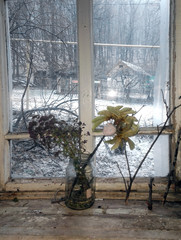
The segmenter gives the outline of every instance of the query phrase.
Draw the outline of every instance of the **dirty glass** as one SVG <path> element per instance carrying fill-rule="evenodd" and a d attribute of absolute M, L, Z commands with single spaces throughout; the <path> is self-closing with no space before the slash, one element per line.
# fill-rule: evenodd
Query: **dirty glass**
<path fill-rule="evenodd" d="M 168 73 L 169 53 L 168 45 L 169 23 L 169 1 L 153 0 L 133 0 L 129 1 L 123 0 L 105 1 L 94 0 L 93 17 L 94 43 L 94 58 L 95 98 L 95 115 L 99 111 L 103 109 L 108 105 L 121 105 L 128 106 L 139 112 L 138 117 L 141 118 L 140 126 L 145 127 L 156 126 L 164 121 L 166 117 L 163 97 L 168 103 L 169 85 Z"/>
<path fill-rule="evenodd" d="M 169 0 L 159 0 L 100 0 L 93 0 L 93 27 L 94 49 L 94 77 L 95 115 L 107 106 L 123 105 L 131 107 L 138 112 L 137 116 L 141 127 L 150 127 L 160 125 L 166 118 L 164 100 L 169 104 L 169 84 L 168 73 L 169 51 L 168 46 Z M 35 114 L 53 114 L 67 121 L 77 116 L 79 112 L 78 103 L 78 77 L 77 70 L 78 66 L 77 49 L 77 23 L 76 0 L 59 1 L 37 0 L 17 0 L 8 2 L 10 42 L 11 50 L 10 87 L 12 114 L 11 131 L 16 133 L 27 132 L 28 123 Z M 61 177 L 65 175 L 67 159 L 60 159 L 56 158 L 31 139 L 22 139 L 9 141 L 12 148 L 11 176 L 15 178 Z M 97 169 L 97 176 L 105 177 L 120 176 L 118 165 L 123 168 L 123 173 L 127 175 L 127 168 L 123 152 L 110 151 L 110 147 L 103 142 L 96 155 Z M 138 176 L 165 176 L 168 171 L 168 162 L 169 150 L 163 153 L 162 146 L 168 146 L 168 136 L 163 136 L 148 157 Z M 128 152 L 132 170 L 135 170 L 155 136 L 144 136 L 134 137 L 135 149 Z"/>
<path fill-rule="evenodd" d="M 109 106 L 115 106 L 119 105 L 132 108 L 137 112 L 136 116 L 139 121 L 139 126 L 147 128 L 161 126 L 166 119 L 166 107 L 169 107 L 169 34 L 169 1 L 161 0 L 116 0 L 112 1 L 106 0 L 93 0 L 93 21 L 94 43 L 94 70 L 95 104 L 95 116 L 101 110 L 105 109 Z M 169 168 L 168 163 L 169 162 L 168 135 L 160 138 L 156 146 L 149 155 L 139 173 L 140 176 L 166 176 Z M 98 175 L 103 176 L 121 176 L 120 172 L 117 166 L 117 162 L 120 162 L 120 167 L 127 177 L 127 168 L 124 150 L 121 154 L 119 151 L 110 151 L 110 146 L 104 143 L 102 145 L 102 151 L 98 150 L 97 156 L 97 160 L 104 170 L 98 170 Z M 130 163 L 134 170 L 141 160 L 151 144 L 155 136 L 141 136 L 134 138 L 135 143 L 135 150 L 129 151 Z M 164 145 L 164 152 L 161 150 Z"/>
<path fill-rule="evenodd" d="M 53 114 L 58 118 L 67 121 L 70 119 L 77 118 L 79 112 L 78 101 L 77 52 L 77 21 L 76 0 L 68 0 L 64 1 L 56 0 L 52 1 L 48 0 L 21 0 L 11 1 L 7 1 L 9 25 L 10 63 L 9 74 L 10 84 L 11 121 L 11 131 L 14 133 L 28 132 L 28 125 L 34 115 L 45 115 Z M 14 140 L 10 141 L 11 150 L 11 177 L 17 178 L 46 177 L 61 177 L 64 171 L 66 165 L 63 159 L 58 159 L 50 154 L 37 142 L 30 139 L 22 139 L 20 140 Z"/>
<path fill-rule="evenodd" d="M 144 158 L 150 146 L 155 139 L 155 135 L 138 135 L 131 138 L 135 142 L 135 147 L 132 151 L 127 146 L 123 148 L 119 147 L 119 148 L 115 150 L 111 150 L 111 145 L 104 141 L 101 145 L 96 154 L 96 163 L 97 169 L 96 167 L 97 172 L 96 173 L 98 177 L 122 177 L 122 176 L 126 177 L 133 176 L 137 170 L 141 162 Z M 162 177 L 167 176 L 169 167 L 169 163 L 168 159 L 169 155 L 169 137 L 165 135 L 160 137 L 154 146 L 149 153 L 144 162 L 141 166 L 138 172 L 137 177 Z M 164 145 L 164 151 L 161 150 Z M 97 142 L 100 140 L 97 138 Z M 126 154 L 124 153 L 126 149 Z"/>
<path fill-rule="evenodd" d="M 34 114 L 41 114 L 50 113 L 67 118 L 78 114 L 78 90 L 77 67 L 77 27 L 76 4 L 76 0 L 61 1 L 57 0 L 53 1 L 43 0 L 17 0 L 15 1 L 7 1 L 8 5 L 9 19 L 10 44 L 11 48 L 11 71 L 10 75 L 12 90 L 11 94 L 12 108 L 12 121 L 11 126 L 13 132 L 26 132 L 27 128 L 28 122 Z"/>

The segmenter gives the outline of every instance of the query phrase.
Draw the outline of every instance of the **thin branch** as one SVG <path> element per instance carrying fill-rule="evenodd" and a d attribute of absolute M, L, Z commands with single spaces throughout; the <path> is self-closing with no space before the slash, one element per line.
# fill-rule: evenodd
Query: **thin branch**
<path fill-rule="evenodd" d="M 128 159 L 126 147 L 125 148 L 125 153 L 126 161 L 128 169 L 129 176 L 130 180 L 130 182 L 132 178 L 130 169 L 129 160 Z"/>
<path fill-rule="evenodd" d="M 132 185 L 134 180 L 135 180 L 136 177 L 138 172 L 140 169 L 142 165 L 146 159 L 148 155 L 157 141 L 160 136 L 165 128 L 166 128 L 166 126 L 170 118 L 177 108 L 181 107 L 181 104 L 177 105 L 179 106 L 174 107 L 170 113 L 168 114 L 167 119 L 166 119 L 164 124 L 161 129 L 158 133 L 158 134 L 153 142 L 146 153 L 139 165 L 134 174 L 130 182 L 126 196 L 125 201 L 127 202 L 128 199 L 130 194 Z"/>
<path fill-rule="evenodd" d="M 165 191 L 163 199 L 163 204 L 167 203 L 166 202 L 167 197 L 170 189 L 171 184 L 173 184 L 175 180 L 174 172 L 176 163 L 177 161 L 179 147 L 181 139 L 181 129 L 180 127 L 178 134 L 176 146 L 174 157 L 174 162 L 173 160 L 172 166 L 170 170 L 170 172 L 168 176 L 168 181 L 166 189 L 166 193 Z"/>
<path fill-rule="evenodd" d="M 26 115 L 33 112 L 39 112 L 51 110 L 53 111 L 54 110 L 56 111 L 57 110 L 66 112 L 71 114 L 76 117 L 78 117 L 78 115 L 73 112 L 69 110 L 64 108 L 52 107 L 44 107 L 46 108 L 42 107 L 44 108 L 38 108 L 32 109 L 25 111 L 24 110 L 22 115 L 22 111 L 21 113 L 17 119 L 17 120 L 14 126 L 17 127 L 23 116 L 24 115 L 25 118 L 25 114 Z"/>
<path fill-rule="evenodd" d="M 149 188 L 149 192 L 148 205 L 148 209 L 151 210 L 152 210 L 152 190 L 154 178 L 150 178 L 150 183 L 148 184 Z"/>
<path fill-rule="evenodd" d="M 136 111 L 135 115 L 136 114 L 142 110 L 145 106 L 146 105 L 142 105 L 138 110 L 139 111 Z"/>
<path fill-rule="evenodd" d="M 32 62 L 32 57 L 31 55 L 29 66 L 27 80 L 26 84 L 21 100 L 21 113 L 26 129 L 27 127 L 27 126 L 24 110 L 24 98 L 26 94 L 30 81 L 32 72 L 32 66 L 31 68 Z"/>
<path fill-rule="evenodd" d="M 166 112 L 167 118 L 169 113 L 169 108 L 165 99 L 164 96 L 163 90 L 161 89 L 162 96 L 163 102 L 165 106 Z"/>
<path fill-rule="evenodd" d="M 86 167 L 90 161 L 91 159 L 94 155 L 102 142 L 104 140 L 105 136 L 102 136 L 102 137 L 97 145 L 93 151 L 89 156 L 85 162 L 81 169 L 83 175 L 84 174 L 85 174 L 83 171 Z M 76 176 L 70 190 L 69 195 L 69 199 L 71 195 L 76 184 L 78 179 L 78 175 L 76 175 Z"/>
<path fill-rule="evenodd" d="M 88 158 L 82 167 L 84 169 L 87 165 L 96 152 L 103 140 L 104 140 L 105 136 L 102 136 L 102 137 L 97 145 L 93 151 L 89 156 Z"/>
<path fill-rule="evenodd" d="M 118 163 L 116 163 L 122 177 L 124 182 L 125 188 L 126 193 L 128 190 L 128 186 L 127 188 L 128 183 L 127 183 L 125 178 L 120 167 Z"/>

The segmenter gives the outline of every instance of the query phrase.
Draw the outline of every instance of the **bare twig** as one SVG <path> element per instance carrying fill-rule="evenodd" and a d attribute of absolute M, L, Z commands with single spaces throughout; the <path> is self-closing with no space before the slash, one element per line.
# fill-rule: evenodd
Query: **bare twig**
<path fill-rule="evenodd" d="M 128 199 L 131 191 L 132 185 L 142 165 L 145 161 L 148 155 L 157 141 L 160 136 L 166 127 L 168 122 L 172 115 L 175 111 L 177 108 L 181 107 L 181 104 L 178 104 L 180 105 L 174 107 L 171 112 L 167 115 L 167 119 L 165 120 L 164 124 L 158 133 L 155 139 L 149 148 L 139 165 L 134 174 L 132 178 L 131 179 L 128 189 L 126 193 L 126 196 L 125 201 L 127 202 Z"/>
<path fill-rule="evenodd" d="M 27 128 L 26 117 L 25 119 L 24 108 L 24 98 L 26 94 L 30 81 L 32 72 L 32 57 L 31 55 L 29 66 L 27 79 L 26 84 L 21 100 L 21 114 L 26 128 Z"/>
<path fill-rule="evenodd" d="M 122 177 L 124 182 L 125 188 L 126 193 L 128 190 L 128 183 L 126 181 L 121 169 L 118 163 L 116 163 Z"/>
<path fill-rule="evenodd" d="M 129 176 L 130 180 L 130 182 L 132 178 L 130 168 L 129 162 L 127 154 L 126 147 L 125 148 L 125 153 L 126 161 L 128 169 Z"/>
<path fill-rule="evenodd" d="M 149 192 L 148 205 L 148 209 L 151 210 L 152 210 L 152 190 L 154 178 L 150 178 L 150 183 L 148 184 L 149 188 Z"/>
<path fill-rule="evenodd" d="M 169 192 L 171 184 L 173 184 L 175 182 L 175 178 L 174 173 L 175 167 L 177 160 L 178 152 L 181 139 L 181 129 L 180 127 L 178 134 L 176 146 L 174 157 L 174 162 L 173 160 L 172 166 L 169 173 L 168 177 L 168 181 L 166 191 L 164 194 L 163 200 L 163 204 L 167 203 L 166 202 L 167 196 Z"/>
<path fill-rule="evenodd" d="M 95 148 L 92 153 L 91 153 L 86 161 L 82 167 L 84 169 L 87 165 L 96 152 L 103 140 L 104 140 L 105 136 L 102 136 L 100 140 Z"/>
<path fill-rule="evenodd" d="M 162 96 L 163 102 L 165 106 L 166 112 L 167 118 L 169 113 L 169 108 L 165 99 L 164 96 L 163 90 L 161 89 Z"/>
<path fill-rule="evenodd" d="M 84 170 L 94 155 L 102 142 L 104 140 L 105 136 L 102 136 L 102 137 L 93 151 L 89 156 L 81 168 L 81 169 L 82 174 L 86 174 L 84 172 Z M 69 195 L 69 199 L 71 195 L 76 184 L 78 179 L 78 175 L 76 175 L 76 176 L 70 190 Z"/>
<path fill-rule="evenodd" d="M 22 119 L 24 114 L 24 118 L 25 116 L 26 115 L 30 113 L 37 112 L 47 111 L 50 110 L 48 111 L 53 110 L 51 111 L 56 110 L 63 111 L 71 114 L 76 117 L 78 117 L 77 114 L 76 114 L 73 112 L 69 110 L 64 108 L 54 107 L 41 107 L 43 108 L 38 108 L 32 109 L 25 111 L 24 109 L 23 113 L 21 111 L 21 113 L 17 119 L 15 125 L 14 125 L 16 128 L 21 120 L 21 117 Z"/>
<path fill-rule="evenodd" d="M 136 114 L 142 110 L 145 106 L 146 105 L 142 105 L 139 109 L 140 110 L 136 111 L 136 113 L 134 114 Z"/>

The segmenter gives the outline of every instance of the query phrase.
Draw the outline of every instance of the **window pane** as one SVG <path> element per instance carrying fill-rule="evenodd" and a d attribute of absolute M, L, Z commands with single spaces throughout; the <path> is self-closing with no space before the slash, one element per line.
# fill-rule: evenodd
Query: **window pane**
<path fill-rule="evenodd" d="M 93 11 L 94 52 L 94 59 L 95 99 L 95 115 L 101 110 L 106 109 L 107 106 L 111 106 L 122 105 L 126 107 L 131 107 L 139 113 L 135 115 L 140 121 L 139 123 L 141 127 L 152 127 L 162 124 L 166 118 L 166 109 L 163 99 L 169 104 L 169 74 L 169 56 L 169 0 L 116 0 L 112 1 L 104 0 L 94 0 Z M 139 174 L 141 176 L 165 176 L 168 172 L 169 155 L 168 144 L 168 137 L 166 136 L 160 138 L 155 148 L 149 155 Z M 97 165 L 98 175 L 103 176 L 120 176 L 119 169 L 115 166 L 118 160 L 123 173 L 127 173 L 126 161 L 124 155 L 117 156 L 117 152 L 108 150 L 108 146 L 102 144 L 102 152 L 98 151 L 97 156 Z M 135 149 L 129 153 L 131 169 L 135 170 L 154 138 L 153 136 L 141 136 L 135 138 Z M 161 150 L 161 146 L 167 146 L 164 156 Z"/>
<path fill-rule="evenodd" d="M 61 177 L 65 177 L 65 170 L 68 163 L 68 159 L 56 157 L 55 158 L 53 154 L 50 154 L 45 150 L 42 149 L 40 145 L 35 145 L 33 141 L 31 140 L 26 139 L 22 140 L 15 140 L 11 141 L 12 149 L 11 173 L 11 177 L 14 178 L 40 178 Z"/>
<path fill-rule="evenodd" d="M 155 126 L 163 122 L 165 118 L 165 113 L 162 94 L 167 101 L 168 97 L 168 1 L 158 0 L 116 0 L 112 1 L 104 0 L 100 1 L 94 0 L 94 48 L 95 102 L 95 113 L 109 105 L 118 105 L 130 106 L 137 110 L 141 109 L 138 114 L 141 126 Z M 12 68 L 12 130 L 18 132 L 27 131 L 27 123 L 33 114 L 52 113 L 66 120 L 78 115 L 77 49 L 76 0 L 60 1 L 36 0 L 30 1 L 19 0 L 15 1 L 8 1 L 9 7 L 9 19 Z M 56 159 L 28 140 L 18 141 L 12 140 L 12 177 L 52 177 L 63 176 L 66 164 L 64 160 Z M 139 176 L 165 176 L 168 171 L 168 151 L 164 156 L 159 154 L 160 146 L 149 155 Z M 133 171 L 139 162 L 151 141 L 152 136 L 136 137 L 136 148 L 130 155 Z M 105 150 L 101 147 L 97 154 L 97 162 L 98 176 L 116 176 L 117 172 L 112 171 L 111 159 L 108 152 L 105 163 L 100 156 L 104 156 Z M 160 145 L 168 143 L 168 136 L 161 139 Z M 164 164 L 164 173 L 160 170 Z M 118 154 L 114 151 L 112 156 Z M 121 162 L 124 166 L 126 172 L 126 165 Z M 116 161 L 113 156 L 114 165 Z"/>
<path fill-rule="evenodd" d="M 97 177 L 121 177 L 120 169 L 124 177 L 129 177 L 128 167 L 127 162 L 125 155 L 125 149 L 119 148 L 115 150 L 111 150 L 111 145 L 104 142 L 100 147 L 96 154 L 96 161 Z M 169 167 L 168 165 L 169 149 L 169 140 L 168 136 L 161 136 L 152 149 L 148 155 L 142 166 L 139 171 L 137 176 L 142 177 L 152 177 L 156 176 L 163 177 L 167 176 Z M 132 138 L 135 144 L 135 149 L 131 151 L 128 147 L 126 148 L 129 165 L 130 170 L 132 176 L 133 176 L 139 165 L 149 148 L 149 147 L 154 140 L 155 136 L 140 135 Z M 164 146 L 164 151 L 162 151 L 162 146 Z"/>
<path fill-rule="evenodd" d="M 113 0 L 115 1 L 102 0 L 104 1 L 94 0 L 94 13 L 93 17 L 94 27 L 94 63 L 95 67 L 94 71 L 95 79 L 95 114 L 100 110 L 105 108 L 106 105 L 121 105 L 130 106 L 138 111 L 143 105 L 144 107 L 140 112 L 141 119 L 140 126 L 151 126 L 159 124 L 163 122 L 166 116 L 162 96 L 162 92 L 166 100 L 168 100 L 168 32 L 169 20 L 168 1 L 154 0 L 143 0 L 139 1 L 135 0 Z"/>
<path fill-rule="evenodd" d="M 27 130 L 27 123 L 32 114 L 54 111 L 54 114 L 61 115 L 66 113 L 70 115 L 74 114 L 78 114 L 78 99 L 77 92 L 78 88 L 77 69 L 77 54 L 76 7 L 75 0 L 62 1 L 36 0 L 31 1 L 27 0 L 18 0 L 16 1 L 8 1 L 9 13 L 9 21 L 11 52 L 12 78 L 12 108 L 13 112 L 12 129 L 18 132 Z"/>
<path fill-rule="evenodd" d="M 11 131 L 16 132 L 27 132 L 28 123 L 35 114 L 53 114 L 67 121 L 78 116 L 79 111 L 78 106 L 78 97 L 77 58 L 77 23 L 76 0 L 30 0 L 20 0 L 12 1 L 8 1 L 9 24 L 11 51 L 11 63 L 12 69 L 10 73 L 10 87 L 12 87 L 11 95 L 12 113 Z M 56 159 L 45 151 L 38 145 L 30 140 L 27 139 L 19 141 L 12 140 L 11 144 L 12 148 L 11 173 L 11 177 L 61 177 L 64 173 L 65 166 L 64 159 Z"/>
<path fill-rule="evenodd" d="M 68 163 L 68 159 L 63 158 L 58 158 L 44 150 L 39 146 L 34 147 L 34 142 L 31 140 L 26 139 L 18 141 L 16 140 L 11 141 L 13 152 L 12 160 L 11 165 L 11 174 L 12 178 L 30 178 L 34 177 L 38 178 L 61 177 L 65 177 L 65 173 L 66 167 Z M 123 150 L 119 149 L 112 151 L 111 146 L 103 142 L 96 153 L 96 177 L 121 177 L 120 168 L 125 178 L 128 177 L 128 168 L 126 158 Z M 161 137 L 149 154 L 146 159 L 139 172 L 137 176 L 142 177 L 151 177 L 155 176 L 164 177 L 168 174 L 168 161 L 164 161 L 168 159 L 169 151 L 168 136 L 161 136 Z M 131 174 L 133 175 L 148 149 L 150 145 L 154 140 L 154 136 L 147 136 L 143 135 L 132 138 L 135 144 L 135 149 L 131 152 L 127 147 L 127 153 Z M 163 152 L 162 149 L 163 143 L 165 147 Z"/>

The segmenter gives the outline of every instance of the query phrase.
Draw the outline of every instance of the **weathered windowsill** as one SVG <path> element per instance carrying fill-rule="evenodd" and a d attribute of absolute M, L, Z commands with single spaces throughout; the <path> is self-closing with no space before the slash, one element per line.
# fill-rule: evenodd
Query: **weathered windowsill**
<path fill-rule="evenodd" d="M 78 211 L 69 209 L 62 203 L 51 204 L 51 200 L 19 200 L 18 202 L 10 201 L 0 201 L 0 240 L 31 240 L 29 239 L 38 240 L 52 240 L 69 239 L 80 240 L 97 239 L 101 240 L 112 239 L 133 239 L 179 239 L 181 231 L 181 203 L 167 203 L 163 206 L 161 202 L 153 202 L 153 211 L 148 210 L 147 206 L 145 201 L 129 201 L 127 205 L 121 200 L 96 200 L 94 205 L 90 208 L 86 210 Z"/>

